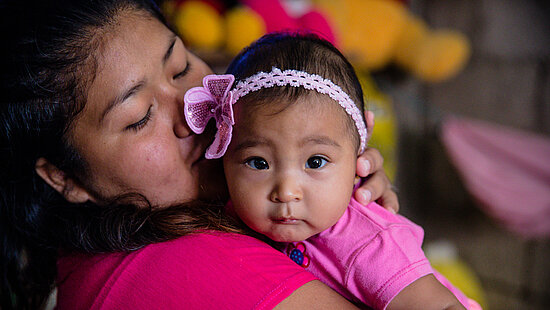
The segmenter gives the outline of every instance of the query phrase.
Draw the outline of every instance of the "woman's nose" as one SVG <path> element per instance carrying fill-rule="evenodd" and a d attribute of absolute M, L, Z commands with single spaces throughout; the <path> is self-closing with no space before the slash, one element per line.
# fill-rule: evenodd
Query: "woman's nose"
<path fill-rule="evenodd" d="M 184 94 L 176 88 L 172 88 L 167 95 L 169 101 L 172 102 L 173 124 L 173 128 L 175 135 L 179 138 L 184 138 L 189 136 L 193 133 L 190 128 L 187 124 L 184 114 L 184 102 L 183 100 Z"/>
<path fill-rule="evenodd" d="M 299 183 L 295 176 L 281 176 L 279 180 L 274 187 L 271 194 L 271 201 L 276 202 L 282 203 L 295 202 L 299 201 L 303 199 L 303 192 Z"/>
<path fill-rule="evenodd" d="M 180 115 L 180 117 L 177 117 L 174 123 L 174 131 L 175 135 L 179 138 L 184 138 L 189 136 L 193 133 L 189 127 L 186 122 L 185 117 L 182 116 L 184 115 Z"/>

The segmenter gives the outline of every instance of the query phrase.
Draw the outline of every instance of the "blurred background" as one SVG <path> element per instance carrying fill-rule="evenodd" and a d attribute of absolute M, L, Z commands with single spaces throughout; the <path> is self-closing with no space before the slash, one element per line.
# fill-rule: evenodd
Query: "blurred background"
<path fill-rule="evenodd" d="M 433 265 L 470 296 L 480 301 L 485 309 L 550 309 L 550 5 L 547 1 L 521 0 L 257 0 L 228 1 L 205 0 L 168 0 L 158 2 L 189 48 L 206 60 L 217 73 L 223 73 L 230 60 L 241 49 L 268 31 L 308 29 L 332 41 L 352 62 L 363 84 L 367 108 L 375 112 L 375 130 L 370 144 L 384 154 L 386 171 L 398 189 L 402 213 L 425 228 L 425 250 Z"/>

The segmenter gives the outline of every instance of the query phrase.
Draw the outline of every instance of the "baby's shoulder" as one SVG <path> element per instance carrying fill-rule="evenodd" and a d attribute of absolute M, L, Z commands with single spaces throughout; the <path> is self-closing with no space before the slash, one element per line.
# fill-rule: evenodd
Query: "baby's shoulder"
<path fill-rule="evenodd" d="M 405 217 L 398 214 L 394 214 L 375 202 L 372 202 L 365 206 L 361 204 L 352 198 L 344 216 L 340 219 L 343 221 L 350 221 L 345 225 L 358 225 L 370 227 L 374 230 L 391 230 L 395 229 L 399 230 L 403 229 L 407 230 L 408 229 L 416 231 L 422 231 L 421 227 Z"/>

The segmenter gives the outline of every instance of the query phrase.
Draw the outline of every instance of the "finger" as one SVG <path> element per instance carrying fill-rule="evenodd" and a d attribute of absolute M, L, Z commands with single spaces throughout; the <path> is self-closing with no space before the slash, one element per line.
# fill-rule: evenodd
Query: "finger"
<path fill-rule="evenodd" d="M 356 190 L 354 198 L 361 204 L 366 205 L 374 200 L 383 207 L 394 214 L 399 211 L 399 202 L 397 194 L 386 175 L 381 170 L 375 173 L 361 185 L 361 187 Z"/>
<path fill-rule="evenodd" d="M 365 205 L 369 204 L 372 200 L 372 194 L 370 190 L 368 188 L 364 187 L 359 187 L 354 193 L 354 197 L 360 204 Z M 364 186 L 364 185 L 365 184 L 361 185 Z"/>
<path fill-rule="evenodd" d="M 366 110 L 364 114 L 365 114 L 365 117 L 367 129 L 367 135 L 368 139 L 369 141 L 372 134 L 374 126 L 374 113 L 371 111 Z"/>
<path fill-rule="evenodd" d="M 384 159 L 378 150 L 374 148 L 367 148 L 364 153 L 359 156 L 357 160 L 357 165 L 356 174 L 361 177 L 366 177 L 370 174 L 376 171 L 383 169 L 383 163 Z"/>
<path fill-rule="evenodd" d="M 395 214 L 399 212 L 399 203 L 397 194 L 392 187 L 389 187 L 384 193 L 378 200 L 376 200 L 378 204 L 379 204 L 389 211 Z"/>
<path fill-rule="evenodd" d="M 372 201 L 379 199 L 391 185 L 388 179 L 383 170 L 374 173 L 367 178 L 360 186 L 355 193 L 355 197 L 358 202 L 365 205 Z"/>

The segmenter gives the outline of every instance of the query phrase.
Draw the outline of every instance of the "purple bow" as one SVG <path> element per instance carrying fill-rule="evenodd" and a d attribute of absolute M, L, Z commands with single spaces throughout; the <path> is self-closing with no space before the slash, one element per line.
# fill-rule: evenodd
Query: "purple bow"
<path fill-rule="evenodd" d="M 189 126 L 195 133 L 199 134 L 203 132 L 209 120 L 213 117 L 216 122 L 217 132 L 213 142 L 206 151 L 205 157 L 209 159 L 218 158 L 223 156 L 231 140 L 232 132 L 232 126 L 234 122 L 232 104 L 232 99 L 233 95 L 230 91 L 234 81 L 234 75 L 209 75 L 204 77 L 203 82 L 203 87 L 194 87 L 187 91 L 184 97 L 184 112 L 186 120 Z"/>

